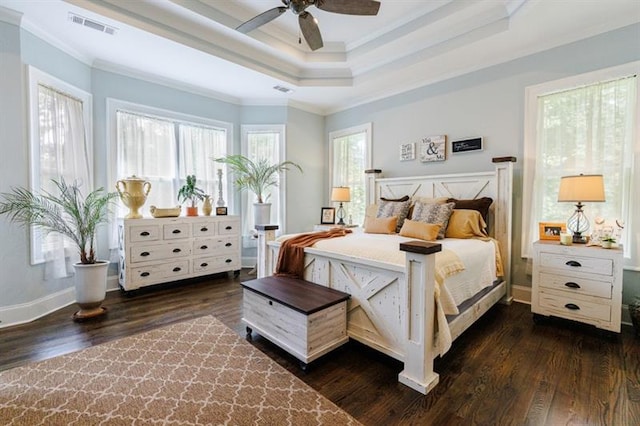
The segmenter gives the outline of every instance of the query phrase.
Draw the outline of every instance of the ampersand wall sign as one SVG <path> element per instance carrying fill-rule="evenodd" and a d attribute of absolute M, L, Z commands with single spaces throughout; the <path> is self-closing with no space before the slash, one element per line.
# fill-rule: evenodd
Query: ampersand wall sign
<path fill-rule="evenodd" d="M 420 148 L 420 158 L 421 162 L 425 162 L 446 161 L 446 135 L 439 135 L 437 136 L 431 136 L 422 138 Z"/>

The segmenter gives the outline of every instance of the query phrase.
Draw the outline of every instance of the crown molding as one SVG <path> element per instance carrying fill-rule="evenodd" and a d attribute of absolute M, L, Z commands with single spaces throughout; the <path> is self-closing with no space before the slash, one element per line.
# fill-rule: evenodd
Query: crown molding
<path fill-rule="evenodd" d="M 16 26 L 20 26 L 23 15 L 22 13 L 0 6 L 0 21 Z"/>

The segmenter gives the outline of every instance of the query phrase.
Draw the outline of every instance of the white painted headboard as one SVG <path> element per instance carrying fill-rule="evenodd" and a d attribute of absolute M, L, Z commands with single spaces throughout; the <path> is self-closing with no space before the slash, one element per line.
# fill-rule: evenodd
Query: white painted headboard
<path fill-rule="evenodd" d="M 376 169 L 367 171 L 367 205 L 376 203 L 381 197 L 390 198 L 398 198 L 408 195 L 413 198 L 418 197 L 447 197 L 459 199 L 475 199 L 485 197 L 489 197 L 493 199 L 488 218 L 490 234 L 500 242 L 501 251 L 508 291 L 507 297 L 511 299 L 510 288 L 512 229 L 513 164 L 516 160 L 515 157 L 501 157 L 492 159 L 494 166 L 492 170 L 485 172 L 465 173 L 441 175 L 383 178 L 379 177 L 382 171 Z"/>

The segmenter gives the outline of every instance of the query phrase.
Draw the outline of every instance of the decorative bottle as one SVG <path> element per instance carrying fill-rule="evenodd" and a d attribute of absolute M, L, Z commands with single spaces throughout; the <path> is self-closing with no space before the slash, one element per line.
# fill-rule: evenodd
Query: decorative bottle
<path fill-rule="evenodd" d="M 211 199 L 209 195 L 205 195 L 202 209 L 205 216 L 210 216 L 212 212 L 212 204 Z"/>

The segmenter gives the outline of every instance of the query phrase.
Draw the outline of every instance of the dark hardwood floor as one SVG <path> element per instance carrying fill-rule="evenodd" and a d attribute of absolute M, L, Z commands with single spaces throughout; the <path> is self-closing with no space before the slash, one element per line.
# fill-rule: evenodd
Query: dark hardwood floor
<path fill-rule="evenodd" d="M 435 367 L 440 376 L 440 384 L 426 397 L 400 384 L 396 381 L 403 364 L 355 342 L 351 342 L 311 364 L 309 371 L 301 372 L 295 359 L 259 336 L 253 339 L 253 344 L 287 369 L 366 425 L 408 424 L 413 425 L 526 425 L 640 425 L 640 339 L 634 337 L 632 328 L 625 326 L 622 334 L 613 338 L 590 327 L 557 320 L 548 320 L 536 326 L 533 322 L 528 305 L 515 303 L 510 306 L 497 305 L 458 339 L 444 358 L 436 360 Z M 0 329 L 0 370 L 60 355 L 136 333 L 204 315 L 214 315 L 243 337 L 245 329 L 240 320 L 242 294 L 240 281 L 252 278 L 244 270 L 238 278 L 224 276 L 204 281 L 158 287 L 127 296 L 117 292 L 109 292 L 105 305 L 109 311 L 105 317 L 81 323 L 72 322 L 71 316 L 76 309 L 70 306 L 29 324 Z"/>

